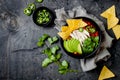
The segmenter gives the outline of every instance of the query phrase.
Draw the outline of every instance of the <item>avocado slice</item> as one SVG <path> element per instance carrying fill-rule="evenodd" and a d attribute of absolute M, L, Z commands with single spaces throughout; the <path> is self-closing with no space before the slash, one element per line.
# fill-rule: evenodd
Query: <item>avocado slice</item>
<path fill-rule="evenodd" d="M 80 54 L 82 54 L 82 49 L 81 48 L 80 41 L 76 39 L 75 38 L 72 46 L 74 50 L 74 52 L 76 52 Z"/>
<path fill-rule="evenodd" d="M 82 54 L 82 49 L 80 44 L 78 44 L 77 51 L 79 54 Z"/>
<path fill-rule="evenodd" d="M 79 41 L 75 39 L 74 38 L 71 46 L 71 47 L 74 51 L 75 53 L 77 50 L 77 46 L 79 43 Z"/>
<path fill-rule="evenodd" d="M 69 49 L 73 52 L 75 52 L 75 51 L 73 47 L 74 41 L 73 37 L 70 41 L 69 39 L 68 45 Z"/>
<path fill-rule="evenodd" d="M 79 40 L 75 39 L 72 38 L 72 39 L 65 41 L 64 42 L 64 48 L 69 52 L 73 53 L 74 52 L 79 52 L 77 53 L 82 54 L 82 51 L 81 46 Z"/>
<path fill-rule="evenodd" d="M 68 45 L 69 39 L 68 41 L 64 41 L 63 45 L 64 43 L 64 47 L 67 51 L 72 53 L 73 52 L 69 49 Z"/>

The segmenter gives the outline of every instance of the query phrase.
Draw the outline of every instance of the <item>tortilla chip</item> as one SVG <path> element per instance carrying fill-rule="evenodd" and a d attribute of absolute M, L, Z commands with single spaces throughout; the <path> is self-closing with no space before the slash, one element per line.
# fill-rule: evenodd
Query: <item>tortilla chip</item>
<path fill-rule="evenodd" d="M 102 68 L 102 70 L 98 79 L 98 80 L 102 80 L 114 77 L 116 76 L 105 66 Z"/>
<path fill-rule="evenodd" d="M 86 24 L 81 18 L 79 25 L 79 27 L 78 28 L 87 26 L 87 22 Z"/>
<path fill-rule="evenodd" d="M 120 37 L 120 25 L 116 25 L 116 26 L 112 28 L 113 31 L 116 37 L 116 39 L 119 39 Z"/>
<path fill-rule="evenodd" d="M 105 18 L 110 18 L 108 17 L 112 16 L 116 17 L 115 10 L 115 5 L 113 5 L 113 6 L 109 8 L 101 14 L 100 15 Z"/>
<path fill-rule="evenodd" d="M 73 27 L 84 27 L 88 24 L 86 23 L 81 19 L 68 19 L 66 20 L 68 25 L 68 26 Z"/>
<path fill-rule="evenodd" d="M 68 25 L 69 26 L 62 26 L 61 28 L 61 32 L 58 33 L 59 36 L 64 40 L 68 39 L 70 35 L 71 32 L 75 30 L 81 28 L 79 27 L 84 27 L 88 24 L 86 23 L 81 19 L 67 19 L 66 21 Z"/>
<path fill-rule="evenodd" d="M 111 15 L 111 17 L 107 19 L 107 23 L 108 29 L 110 29 L 114 27 L 114 26 L 118 24 L 119 20 L 117 17 L 112 17 Z"/>
<path fill-rule="evenodd" d="M 115 7 L 115 5 L 113 5 L 113 6 L 109 8 L 101 14 L 100 15 L 105 18 L 107 18 L 107 23 L 108 29 L 110 29 L 114 27 L 114 26 L 118 24 L 119 20 L 116 16 Z"/>
<path fill-rule="evenodd" d="M 75 19 L 67 19 L 66 21 L 69 27 L 70 26 L 74 26 L 73 20 Z"/>
<path fill-rule="evenodd" d="M 61 29 L 62 32 L 64 32 L 68 30 L 70 28 L 67 26 L 62 26 Z"/>
<path fill-rule="evenodd" d="M 58 35 L 64 40 L 68 39 L 70 35 L 71 31 L 72 30 L 68 30 L 65 32 L 59 32 Z"/>
<path fill-rule="evenodd" d="M 67 19 L 68 26 L 73 30 L 77 29 L 81 27 L 84 27 L 88 24 L 86 23 L 81 19 Z"/>

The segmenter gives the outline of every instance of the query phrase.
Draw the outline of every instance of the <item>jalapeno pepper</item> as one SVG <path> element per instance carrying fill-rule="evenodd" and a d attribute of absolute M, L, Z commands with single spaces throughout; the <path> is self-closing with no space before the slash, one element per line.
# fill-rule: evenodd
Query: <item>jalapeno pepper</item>
<path fill-rule="evenodd" d="M 34 3 L 30 3 L 29 5 L 28 3 L 28 8 L 32 9 L 30 10 L 35 10 L 36 8 L 35 4 Z"/>
<path fill-rule="evenodd" d="M 36 2 L 42 3 L 44 1 L 42 0 L 36 0 Z"/>
<path fill-rule="evenodd" d="M 24 14 L 28 16 L 30 16 L 32 14 L 32 10 L 29 8 L 25 8 L 24 10 Z"/>
<path fill-rule="evenodd" d="M 38 19 L 37 17 L 37 23 L 41 24 L 48 23 L 50 20 L 50 14 L 46 9 L 42 9 L 44 10 L 39 11 L 37 15 Z"/>

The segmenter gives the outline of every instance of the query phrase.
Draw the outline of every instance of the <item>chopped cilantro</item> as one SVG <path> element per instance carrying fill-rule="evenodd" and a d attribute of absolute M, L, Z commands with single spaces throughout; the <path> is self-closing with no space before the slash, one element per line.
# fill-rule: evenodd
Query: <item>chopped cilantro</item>
<path fill-rule="evenodd" d="M 48 46 L 47 47 L 47 48 L 43 50 L 42 49 L 42 53 L 47 55 L 48 57 L 43 60 L 42 63 L 42 67 L 46 67 L 50 64 L 54 62 L 58 63 L 58 67 L 59 65 L 58 71 L 60 74 L 64 74 L 68 72 L 76 72 L 74 70 L 70 70 L 69 67 L 69 65 L 67 61 L 65 60 L 61 61 L 63 62 L 60 61 L 62 54 L 61 53 L 57 53 L 57 51 L 61 48 L 57 45 L 52 47 Z M 48 39 L 48 42 L 51 44 L 56 43 L 54 42 L 58 41 L 58 38 L 56 36 L 52 37 L 48 37 L 50 36 L 47 34 L 43 34 L 39 39 L 38 43 L 37 41 L 37 46 L 40 47 L 44 45 L 45 43 L 46 45 L 45 40 Z M 90 41 L 89 38 L 88 41 Z M 96 39 L 97 41 L 97 38 Z"/>
<path fill-rule="evenodd" d="M 51 50 L 49 49 L 51 48 L 47 48 L 43 50 L 42 53 L 46 54 L 49 58 L 52 54 Z"/>
<path fill-rule="evenodd" d="M 59 46 L 55 46 L 51 48 L 51 51 L 54 55 L 58 49 L 59 51 Z"/>
<path fill-rule="evenodd" d="M 56 36 L 48 38 L 48 42 L 51 44 L 56 43 L 54 42 L 58 41 L 58 38 Z"/>
<path fill-rule="evenodd" d="M 48 58 L 45 58 L 42 62 L 42 67 L 47 67 L 51 62 L 52 64 L 52 60 Z"/>
<path fill-rule="evenodd" d="M 44 45 L 44 42 L 37 42 L 37 46 L 40 47 Z"/>
<path fill-rule="evenodd" d="M 56 61 L 56 57 L 53 55 L 51 55 L 50 58 L 53 62 Z"/>
<path fill-rule="evenodd" d="M 59 60 L 61 58 L 62 54 L 60 53 L 59 53 L 55 55 L 57 60 Z"/>

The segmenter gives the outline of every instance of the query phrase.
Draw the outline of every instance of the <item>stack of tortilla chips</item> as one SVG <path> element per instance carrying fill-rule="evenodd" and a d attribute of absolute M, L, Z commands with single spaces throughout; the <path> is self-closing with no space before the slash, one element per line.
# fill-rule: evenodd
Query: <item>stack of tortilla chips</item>
<path fill-rule="evenodd" d="M 107 23 L 108 29 L 111 29 L 111 27 L 116 37 L 116 39 L 119 39 L 120 37 L 120 25 L 118 25 L 119 20 L 116 16 L 115 5 L 114 5 L 108 9 L 101 14 L 101 16 L 107 19 Z"/>

